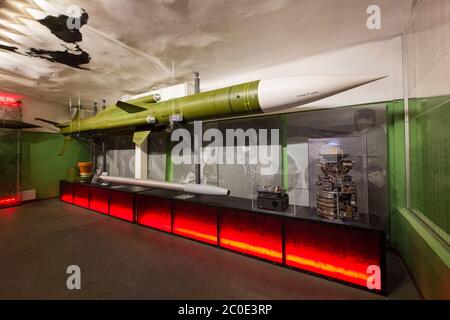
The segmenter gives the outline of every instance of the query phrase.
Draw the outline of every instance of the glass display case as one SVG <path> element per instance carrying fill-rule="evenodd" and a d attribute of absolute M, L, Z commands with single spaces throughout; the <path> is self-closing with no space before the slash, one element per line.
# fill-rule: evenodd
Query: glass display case
<path fill-rule="evenodd" d="M 351 136 L 347 137 L 325 138 L 308 139 L 310 194 L 310 214 L 327 220 L 348 222 L 369 223 L 368 192 L 368 171 L 367 144 L 365 136 Z"/>

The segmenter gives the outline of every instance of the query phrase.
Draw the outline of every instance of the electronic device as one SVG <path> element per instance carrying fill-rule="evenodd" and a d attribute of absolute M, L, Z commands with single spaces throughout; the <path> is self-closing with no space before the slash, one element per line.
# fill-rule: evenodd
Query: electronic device
<path fill-rule="evenodd" d="M 260 209 L 283 212 L 287 210 L 289 206 L 289 197 L 284 188 L 280 186 L 265 186 L 262 188 L 257 190 L 258 195 L 257 198 L 257 208 Z"/>

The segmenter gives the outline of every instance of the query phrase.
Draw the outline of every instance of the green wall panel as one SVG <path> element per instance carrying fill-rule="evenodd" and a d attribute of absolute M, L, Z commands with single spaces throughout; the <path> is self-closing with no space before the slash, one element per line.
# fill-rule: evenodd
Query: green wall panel
<path fill-rule="evenodd" d="M 431 228 L 435 229 L 439 228 L 446 233 L 450 233 L 450 128 L 450 97 L 437 97 L 423 99 L 411 100 L 410 104 L 411 108 L 410 121 L 410 149 L 411 205 L 411 209 L 418 211 L 418 213 L 424 216 Z"/>
<path fill-rule="evenodd" d="M 450 268 L 449 247 L 433 231 L 423 220 L 418 218 L 414 211 L 406 208 L 406 153 L 404 111 L 403 101 L 395 101 L 388 104 L 388 129 L 390 208 L 390 242 L 399 251 L 422 295 L 428 299 L 450 299 Z M 449 205 L 433 204 L 437 197 L 444 197 L 445 187 L 439 181 L 438 175 L 448 176 L 448 172 L 443 162 L 449 161 L 442 152 L 443 144 L 435 146 L 428 145 L 449 137 L 448 115 L 443 112 L 436 118 L 435 109 L 428 109 L 427 105 L 416 101 L 410 101 L 410 154 L 411 168 L 410 172 L 411 202 L 413 206 L 421 206 L 424 215 L 431 217 L 438 223 L 442 223 L 449 214 Z M 447 121 L 447 127 L 443 126 L 443 121 Z M 433 155 L 426 154 L 429 152 L 437 152 Z M 430 151 L 435 147 L 439 151 Z M 430 173 L 436 177 L 430 178 Z"/>
<path fill-rule="evenodd" d="M 422 295 L 428 299 L 450 299 L 450 254 L 447 246 L 429 230 L 430 229 L 410 211 L 406 209 L 398 209 L 393 212 L 395 218 L 396 228 L 396 238 L 397 246 L 410 272 Z"/>
<path fill-rule="evenodd" d="M 0 198 L 7 198 L 17 196 L 18 186 L 19 142 L 20 132 L 13 130 L 0 130 Z"/>
<path fill-rule="evenodd" d="M 23 132 L 21 144 L 21 190 L 36 190 L 38 200 L 42 199 L 55 197 L 59 195 L 59 180 L 66 178 L 68 168 L 76 165 L 78 161 L 90 161 L 91 157 L 89 151 L 84 146 L 77 142 L 73 141 L 63 156 L 58 156 L 64 142 L 64 137 L 58 134 L 29 132 Z"/>
<path fill-rule="evenodd" d="M 389 208 L 390 212 L 389 227 L 389 238 L 392 243 L 395 243 L 397 234 L 401 232 L 400 230 L 396 230 L 396 224 L 394 220 L 396 218 L 395 213 L 396 208 L 402 208 L 406 207 L 405 162 L 405 133 L 404 110 L 404 106 L 403 101 L 393 101 L 387 105 L 388 137 L 388 152 L 389 186 Z"/>
<path fill-rule="evenodd" d="M 390 184 L 389 183 L 391 209 L 398 207 L 404 207 L 406 206 L 405 163 L 405 133 L 404 110 L 404 105 L 403 101 L 395 101 L 388 104 L 387 108 L 388 120 L 388 152 Z"/>

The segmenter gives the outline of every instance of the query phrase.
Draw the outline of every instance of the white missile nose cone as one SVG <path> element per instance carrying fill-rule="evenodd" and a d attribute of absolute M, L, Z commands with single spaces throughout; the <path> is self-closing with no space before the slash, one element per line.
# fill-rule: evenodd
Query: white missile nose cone
<path fill-rule="evenodd" d="M 302 76 L 294 76 L 261 80 L 259 84 L 258 91 L 259 104 L 263 112 L 273 112 L 293 108 L 332 96 L 363 85 L 386 78 L 388 76 L 373 76 L 351 75 L 304 75 Z"/>
<path fill-rule="evenodd" d="M 378 76 L 348 76 L 350 77 L 354 77 L 355 79 L 359 77 L 361 79 L 358 81 L 364 82 L 361 85 L 377 81 L 383 79 L 388 78 L 388 76 L 386 75 L 380 75 Z"/>

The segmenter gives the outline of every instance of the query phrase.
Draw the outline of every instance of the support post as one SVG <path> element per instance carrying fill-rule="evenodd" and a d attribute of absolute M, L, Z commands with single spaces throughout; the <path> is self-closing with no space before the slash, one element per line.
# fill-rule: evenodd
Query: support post
<path fill-rule="evenodd" d="M 196 163 L 195 166 L 195 170 L 196 184 L 201 184 L 201 164 Z M 200 81 L 199 74 L 198 72 L 194 72 L 195 78 L 195 94 L 199 94 L 200 92 Z M 201 145 L 196 147 L 200 148 L 199 152 L 201 152 Z M 202 122 L 200 120 L 199 125 L 202 126 Z M 195 141 L 197 141 L 197 137 L 194 137 Z"/>
<path fill-rule="evenodd" d="M 148 136 L 147 136 L 140 146 L 136 144 L 135 145 L 135 178 L 138 179 L 148 179 Z"/>
<path fill-rule="evenodd" d="M 281 119 L 282 124 L 281 127 L 281 143 L 282 165 L 282 182 L 283 188 L 287 190 L 289 186 L 289 172 L 288 164 L 289 166 L 288 150 L 288 146 L 287 125 L 287 116 L 282 114 Z"/>
<path fill-rule="evenodd" d="M 167 135 L 166 146 L 166 182 L 173 182 L 173 172 L 172 153 L 172 143 L 170 134 Z"/>

